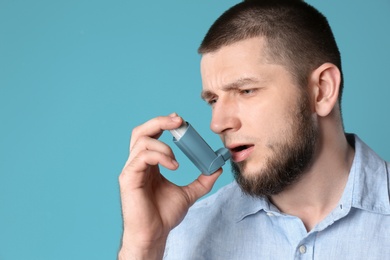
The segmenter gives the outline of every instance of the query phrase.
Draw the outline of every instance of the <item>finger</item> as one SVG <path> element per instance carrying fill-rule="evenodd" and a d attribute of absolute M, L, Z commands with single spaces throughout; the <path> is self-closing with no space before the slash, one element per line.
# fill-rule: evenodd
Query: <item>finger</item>
<path fill-rule="evenodd" d="M 218 171 L 210 175 L 206 175 L 202 174 L 193 182 L 184 188 L 185 193 L 186 192 L 189 199 L 190 205 L 191 205 L 196 202 L 196 200 L 210 192 L 217 179 L 221 176 L 223 170 L 221 167 Z"/>
<path fill-rule="evenodd" d="M 131 151 L 133 146 L 141 136 L 147 136 L 152 137 L 157 139 L 162 133 L 165 130 L 171 130 L 177 128 L 181 125 L 183 119 L 175 114 L 171 114 L 170 116 L 162 116 L 154 118 L 141 125 L 134 128 L 132 134 L 130 145 L 130 149 Z"/>
<path fill-rule="evenodd" d="M 125 166 L 120 175 L 120 179 L 119 181 L 121 186 L 124 185 L 126 186 L 131 185 L 132 188 L 138 188 L 146 184 L 148 179 L 147 172 L 150 166 L 155 166 L 159 164 L 167 169 L 174 170 L 178 168 L 178 163 L 171 157 L 163 153 L 155 151 L 143 150 Z"/>
<path fill-rule="evenodd" d="M 174 159 L 175 159 L 175 157 L 171 148 L 166 144 L 158 140 L 150 138 L 150 137 L 143 136 L 134 144 L 131 152 L 130 153 L 128 160 L 125 165 L 129 163 L 132 159 L 138 155 L 138 153 L 144 150 L 155 151 L 165 154 L 170 157 Z"/>

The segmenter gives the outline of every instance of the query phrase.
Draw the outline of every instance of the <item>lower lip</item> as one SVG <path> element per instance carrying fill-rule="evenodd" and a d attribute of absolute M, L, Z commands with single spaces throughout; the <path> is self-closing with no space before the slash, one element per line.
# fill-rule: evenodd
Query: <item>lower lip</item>
<path fill-rule="evenodd" d="M 254 150 L 254 146 L 251 146 L 244 150 L 237 152 L 231 152 L 233 162 L 239 162 L 243 161 L 248 158 L 253 151 Z"/>

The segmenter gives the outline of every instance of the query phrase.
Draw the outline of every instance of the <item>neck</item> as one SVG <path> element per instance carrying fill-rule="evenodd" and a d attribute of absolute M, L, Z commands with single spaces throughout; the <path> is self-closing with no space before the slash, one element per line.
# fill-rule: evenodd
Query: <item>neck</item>
<path fill-rule="evenodd" d="M 299 217 L 303 222 L 308 232 L 329 214 L 337 205 L 342 195 L 347 182 L 354 155 L 354 151 L 347 141 L 342 130 L 340 134 L 334 135 L 324 135 L 320 136 L 319 141 L 312 165 L 307 169 L 305 173 L 299 181 L 280 193 L 271 197 L 271 201 L 284 213 Z"/>

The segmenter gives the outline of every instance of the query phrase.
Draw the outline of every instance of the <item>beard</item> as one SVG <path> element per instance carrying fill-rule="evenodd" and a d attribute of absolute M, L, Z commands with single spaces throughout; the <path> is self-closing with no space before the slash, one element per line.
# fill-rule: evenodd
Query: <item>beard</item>
<path fill-rule="evenodd" d="M 292 120 L 290 134 L 284 132 L 283 136 L 287 136 L 283 142 L 273 145 L 267 145 L 273 152 L 271 156 L 266 159 L 264 167 L 254 172 L 243 174 L 246 165 L 245 161 L 237 163 L 231 161 L 232 170 L 236 181 L 244 193 L 254 197 L 261 197 L 275 195 L 281 192 L 294 183 L 298 181 L 305 171 L 310 165 L 315 152 L 316 145 L 318 138 L 318 128 L 311 114 L 310 103 L 307 93 L 302 93 L 297 105 L 293 111 L 291 116 Z"/>

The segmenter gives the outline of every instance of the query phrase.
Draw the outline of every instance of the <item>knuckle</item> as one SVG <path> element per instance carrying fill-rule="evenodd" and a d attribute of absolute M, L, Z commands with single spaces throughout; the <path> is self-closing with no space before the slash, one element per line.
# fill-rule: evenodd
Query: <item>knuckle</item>
<path fill-rule="evenodd" d="M 139 147 L 145 147 L 148 139 L 149 139 L 148 137 L 144 136 L 140 136 L 140 137 L 134 140 L 132 146 L 131 144 L 130 151 L 131 153 Z"/>
<path fill-rule="evenodd" d="M 141 136 L 137 139 L 136 144 L 141 146 L 143 145 L 146 145 L 150 139 L 150 137 L 145 136 Z"/>
<path fill-rule="evenodd" d="M 122 171 L 120 175 L 118 177 L 119 186 L 122 190 L 122 187 L 128 186 L 126 185 L 129 183 L 130 177 L 130 172 L 128 168 L 126 166 Z"/>
<path fill-rule="evenodd" d="M 124 183 L 128 182 L 127 181 L 127 173 L 126 175 L 125 171 L 124 169 L 118 177 L 118 181 L 121 187 Z"/>
<path fill-rule="evenodd" d="M 159 116 L 155 118 L 158 122 L 160 122 L 164 121 L 165 117 L 163 116 Z"/>
<path fill-rule="evenodd" d="M 134 158 L 130 164 L 136 164 L 141 163 L 150 164 L 150 161 L 158 161 L 160 153 L 147 150 L 141 150 Z"/>
<path fill-rule="evenodd" d="M 137 137 L 139 135 L 141 126 L 137 126 L 135 127 L 134 127 L 131 134 L 132 138 Z"/>
<path fill-rule="evenodd" d="M 128 162 L 122 170 L 118 177 L 118 179 L 120 186 L 121 187 L 126 184 L 128 184 L 130 179 L 131 179 L 132 174 L 134 174 L 140 166 L 142 167 L 141 163 L 145 163 L 145 161 L 137 155 Z"/>

